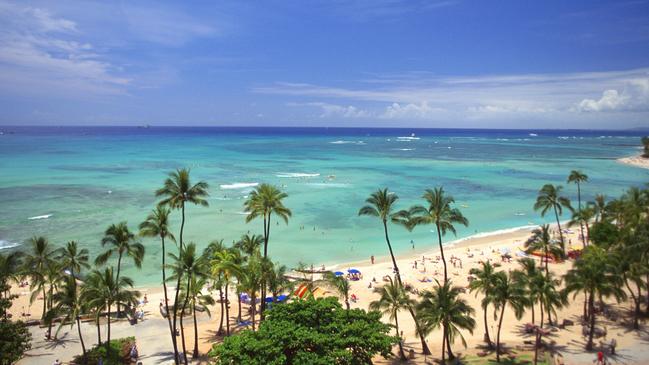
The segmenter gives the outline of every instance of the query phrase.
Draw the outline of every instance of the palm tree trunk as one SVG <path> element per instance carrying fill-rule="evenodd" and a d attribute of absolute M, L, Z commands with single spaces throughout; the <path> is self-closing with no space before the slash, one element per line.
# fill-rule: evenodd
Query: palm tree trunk
<path fill-rule="evenodd" d="M 544 313 L 543 309 L 543 305 L 541 302 L 540 308 L 541 316 L 540 321 L 540 325 L 537 329 L 535 347 L 534 361 L 534 365 L 536 365 L 538 361 L 538 351 L 540 346 L 541 340 L 541 334 L 542 336 L 541 330 L 543 326 Z"/>
<path fill-rule="evenodd" d="M 587 308 L 588 300 L 588 293 L 586 290 L 584 293 L 583 316 L 583 320 L 584 322 L 588 321 L 588 306 Z"/>
<path fill-rule="evenodd" d="M 174 346 L 174 360 L 177 365 L 179 362 L 179 356 L 176 336 L 177 330 L 177 317 L 178 299 L 180 287 L 182 276 L 182 272 L 179 272 L 176 284 L 174 299 L 173 310 L 174 308 L 173 314 L 172 329 L 174 340 L 173 342 Z M 181 224 L 179 238 L 179 252 L 178 257 L 180 257 L 182 253 L 183 249 L 183 237 L 185 221 L 185 208 L 184 201 L 182 201 L 181 206 Z"/>
<path fill-rule="evenodd" d="M 593 339 L 595 324 L 594 302 L 594 293 L 591 292 L 589 298 L 589 304 L 590 328 L 589 332 L 588 341 L 586 345 L 586 350 L 592 350 L 593 346 Z"/>
<path fill-rule="evenodd" d="M 446 284 L 448 280 L 447 271 L 447 264 L 445 258 L 443 249 L 442 242 L 440 227 L 438 222 L 436 222 L 436 225 L 438 237 L 438 241 L 440 252 L 441 257 L 443 262 L 444 270 L 444 283 Z"/>
<path fill-rule="evenodd" d="M 184 333 L 183 318 L 186 307 L 188 300 L 190 289 L 190 283 L 191 277 L 192 276 L 188 275 L 187 286 L 187 291 L 183 304 L 180 314 L 180 324 L 181 336 L 183 353 L 184 363 L 188 365 L 186 346 Z"/>
<path fill-rule="evenodd" d="M 484 324 L 485 330 L 486 341 L 488 345 L 488 348 L 491 349 L 493 348 L 492 342 L 491 342 L 489 333 L 488 324 L 487 312 L 487 308 L 486 305 L 483 309 Z"/>
<path fill-rule="evenodd" d="M 46 313 L 47 309 L 47 302 L 46 298 L 47 298 L 45 285 L 44 282 L 42 287 L 43 303 L 43 308 L 41 320 L 45 320 Z"/>
<path fill-rule="evenodd" d="M 446 327 L 443 327 L 443 337 L 441 351 L 442 358 L 441 360 L 441 364 L 446 364 L 446 348 L 445 350 L 447 337 L 446 331 Z"/>
<path fill-rule="evenodd" d="M 255 331 L 256 327 L 255 323 L 256 315 L 256 296 L 251 294 L 250 298 L 251 300 L 251 319 L 253 333 Z"/>
<path fill-rule="evenodd" d="M 77 325 L 79 338 L 82 349 L 83 359 L 84 364 L 87 363 L 86 354 L 86 350 L 85 345 L 82 334 L 81 330 L 80 321 L 80 317 L 76 315 L 76 319 Z"/>
<path fill-rule="evenodd" d="M 623 280 L 629 292 L 632 297 L 634 304 L 634 315 L 633 322 L 634 320 L 633 326 L 634 330 L 639 328 L 639 320 L 640 308 L 639 297 L 636 297 L 636 296 L 629 284 L 626 275 L 627 274 L 623 274 Z M 639 290 L 639 285 L 638 288 Z"/>
<path fill-rule="evenodd" d="M 194 298 L 192 306 L 193 317 L 194 327 L 194 348 L 192 357 L 195 359 L 199 356 L 198 343 L 198 333 L 197 318 L 195 305 L 196 301 L 196 298 Z"/>
<path fill-rule="evenodd" d="M 270 212 L 267 217 L 265 213 L 264 215 L 264 258 L 267 258 L 267 251 L 269 239 L 270 227 L 271 224 L 270 219 Z M 260 308 L 260 321 L 264 319 L 264 313 L 266 306 L 265 300 L 266 296 L 266 283 L 264 279 L 261 288 L 261 299 L 262 297 Z"/>
<path fill-rule="evenodd" d="M 582 207 L 581 203 L 581 199 L 580 184 L 578 180 L 577 182 L 578 196 L 578 211 L 580 214 L 580 218 L 581 216 Z M 582 238 L 582 247 L 585 248 L 586 244 L 586 239 L 584 233 L 584 224 L 583 220 L 580 219 L 580 227 Z"/>
<path fill-rule="evenodd" d="M 223 292 L 222 287 L 219 287 L 220 308 L 220 318 L 219 327 L 217 331 L 217 335 L 222 335 L 223 333 L 223 329 L 224 309 L 224 303 Z"/>
<path fill-rule="evenodd" d="M 400 286 L 403 286 L 400 275 L 400 272 L 390 243 L 388 231 L 387 226 L 387 221 L 384 220 L 383 222 L 385 238 L 389 249 L 390 254 L 393 264 L 395 275 Z M 425 341 L 425 337 L 420 327 L 414 311 L 411 307 L 407 307 L 415 324 L 415 328 L 418 335 L 419 335 L 422 346 L 422 353 L 426 355 L 430 355 L 431 353 L 429 348 Z"/>
<path fill-rule="evenodd" d="M 500 355 L 501 351 L 500 342 L 500 335 L 504 313 L 506 305 L 506 303 L 504 303 L 501 310 L 498 327 L 497 334 L 497 339 L 496 348 L 497 358 L 496 356 L 497 362 L 500 362 Z"/>
<path fill-rule="evenodd" d="M 230 335 L 229 307 L 228 288 L 227 280 L 226 278 L 225 293 L 225 308 L 226 316 L 225 314 L 226 326 L 226 336 Z"/>
<path fill-rule="evenodd" d="M 110 352 L 110 339 L 111 335 L 110 328 L 110 317 L 111 307 L 112 306 L 108 305 L 107 310 L 107 334 L 106 349 L 107 357 Z"/>
<path fill-rule="evenodd" d="M 119 283 L 120 272 L 121 266 L 122 252 L 120 252 L 118 258 L 117 270 L 116 279 L 115 283 Z M 116 302 L 117 310 L 117 316 L 119 319 L 120 315 L 120 302 L 118 301 Z"/>
<path fill-rule="evenodd" d="M 96 323 L 98 339 L 97 345 L 100 346 L 102 342 L 101 339 L 101 335 L 99 318 L 101 310 L 99 310 L 96 316 Z"/>
<path fill-rule="evenodd" d="M 395 314 L 395 326 L 396 334 L 398 338 L 398 341 L 399 353 L 401 361 L 406 361 L 407 359 L 403 350 L 403 346 L 401 337 L 400 336 L 398 320 L 397 316 Z"/>
<path fill-rule="evenodd" d="M 535 323 L 535 310 L 534 301 L 532 301 L 531 306 L 532 321 L 532 325 L 536 324 Z M 541 304 L 542 306 L 542 303 Z"/>
<path fill-rule="evenodd" d="M 242 322 L 241 311 L 241 293 L 238 289 L 236 292 L 238 305 L 238 313 L 237 322 Z"/>
<path fill-rule="evenodd" d="M 560 239 L 562 246 L 562 247 L 565 251 L 565 243 L 562 230 L 561 231 L 561 227 L 559 219 L 558 212 L 555 205 L 554 210 L 555 216 L 557 225 L 559 230 Z"/>
<path fill-rule="evenodd" d="M 345 294 L 345 302 L 347 311 L 351 310 L 350 309 L 349 297 L 347 291 Z"/>
<path fill-rule="evenodd" d="M 448 356 L 449 360 L 453 360 L 455 357 L 451 349 L 451 346 L 450 335 L 449 331 L 445 331 L 447 335 L 446 342 L 447 352 L 448 350 Z M 448 323 L 444 326 L 448 327 Z"/>
<path fill-rule="evenodd" d="M 178 364 L 177 353 L 177 345 L 176 338 L 172 324 L 171 319 L 171 314 L 169 309 L 168 300 L 168 290 L 166 284 L 166 272 L 165 255 L 166 257 L 165 248 L 165 242 L 164 235 L 161 235 L 162 253 L 162 278 L 164 295 L 165 307 L 170 334 L 174 351 L 174 357 L 176 365 Z"/>

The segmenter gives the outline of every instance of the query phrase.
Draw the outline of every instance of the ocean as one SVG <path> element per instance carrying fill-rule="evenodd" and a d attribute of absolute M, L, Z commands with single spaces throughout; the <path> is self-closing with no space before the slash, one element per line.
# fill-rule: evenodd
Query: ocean
<path fill-rule="evenodd" d="M 538 189 L 545 183 L 564 184 L 564 193 L 576 202 L 576 187 L 565 183 L 571 169 L 581 169 L 591 180 L 581 188 L 583 201 L 591 200 L 597 192 L 615 198 L 629 187 L 649 183 L 649 170 L 619 164 L 615 159 L 638 153 L 641 133 L 630 131 L 418 129 L 323 128 L 129 127 L 0 127 L 0 250 L 22 250 L 26 240 L 35 235 L 45 235 L 57 246 L 74 239 L 94 255 L 102 251 L 100 243 L 103 232 L 110 224 L 126 220 L 133 231 L 156 204 L 155 193 L 171 170 L 182 167 L 190 168 L 193 181 L 205 180 L 210 186 L 209 208 L 188 206 L 185 240 L 204 248 L 211 240 L 221 239 L 230 244 L 246 233 L 262 233 L 262 221 L 245 222 L 242 203 L 256 184 L 269 183 L 279 186 L 289 195 L 284 204 L 294 212 L 288 224 L 272 221 L 269 255 L 276 261 L 291 265 L 301 262 L 318 265 L 354 261 L 387 254 L 381 223 L 376 218 L 358 217 L 357 212 L 371 192 L 386 186 L 400 197 L 397 205 L 399 209 L 423 202 L 421 195 L 425 189 L 442 185 L 456 200 L 456 205 L 470 221 L 469 227 L 458 227 L 457 237 L 450 235 L 445 238 L 447 242 L 477 234 L 552 221 L 553 217 L 543 218 L 532 209 Z M 143 268 L 139 271 L 127 259 L 123 270 L 142 286 L 160 281 L 160 245 L 156 239 L 142 239 L 147 251 Z M 435 247 L 436 239 L 429 227 L 418 227 L 411 233 L 398 226 L 390 226 L 396 253 Z M 173 223 L 176 234 L 179 223 L 179 212 L 174 212 Z"/>

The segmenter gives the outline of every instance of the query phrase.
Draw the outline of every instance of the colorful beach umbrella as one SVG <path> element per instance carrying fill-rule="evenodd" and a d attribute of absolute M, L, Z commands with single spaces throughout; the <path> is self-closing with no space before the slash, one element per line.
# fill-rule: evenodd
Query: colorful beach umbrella
<path fill-rule="evenodd" d="M 348 273 L 353 274 L 360 274 L 361 272 L 359 270 L 355 269 L 350 269 L 349 268 Z"/>
<path fill-rule="evenodd" d="M 336 271 L 335 273 L 334 271 L 335 276 L 340 276 L 344 275 L 344 273 L 340 271 Z"/>

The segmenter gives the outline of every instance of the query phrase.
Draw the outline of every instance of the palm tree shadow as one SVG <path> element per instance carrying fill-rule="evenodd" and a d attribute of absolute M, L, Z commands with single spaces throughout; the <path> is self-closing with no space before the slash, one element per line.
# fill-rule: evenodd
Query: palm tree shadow
<path fill-rule="evenodd" d="M 68 344 L 78 344 L 79 340 L 76 338 L 72 337 L 68 337 L 68 333 L 66 333 L 62 336 L 57 338 L 50 341 L 45 342 L 43 348 L 50 349 L 55 349 L 59 347 L 67 348 Z"/>
<path fill-rule="evenodd" d="M 172 351 L 162 351 L 148 355 L 141 356 L 140 359 L 145 359 L 156 358 L 156 361 L 161 362 L 169 362 L 174 360 L 174 352 Z"/>

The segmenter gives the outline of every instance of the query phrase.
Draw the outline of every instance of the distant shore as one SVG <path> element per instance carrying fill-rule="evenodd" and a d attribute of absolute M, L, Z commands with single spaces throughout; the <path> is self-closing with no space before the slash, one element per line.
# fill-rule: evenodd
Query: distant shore
<path fill-rule="evenodd" d="M 629 165 L 642 168 L 649 169 L 649 158 L 643 157 L 641 153 L 637 155 L 631 156 L 617 159 L 618 162 Z"/>

